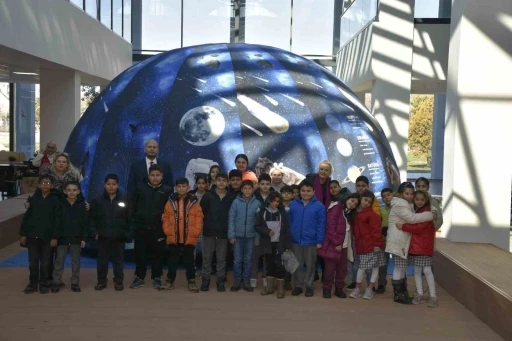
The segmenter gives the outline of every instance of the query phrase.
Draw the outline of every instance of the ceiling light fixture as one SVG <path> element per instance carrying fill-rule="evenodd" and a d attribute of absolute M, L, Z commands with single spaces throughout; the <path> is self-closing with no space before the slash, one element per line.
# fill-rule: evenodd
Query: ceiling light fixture
<path fill-rule="evenodd" d="M 38 73 L 24 72 L 13 72 L 13 74 L 24 75 L 38 75 Z"/>

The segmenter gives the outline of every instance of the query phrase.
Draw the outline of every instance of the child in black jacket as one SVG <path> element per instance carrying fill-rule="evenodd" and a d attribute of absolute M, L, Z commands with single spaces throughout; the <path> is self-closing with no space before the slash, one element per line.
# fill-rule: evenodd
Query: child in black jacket
<path fill-rule="evenodd" d="M 53 274 L 53 280 L 52 293 L 56 293 L 60 291 L 60 285 L 64 269 L 64 263 L 68 250 L 71 256 L 72 267 L 71 288 L 72 292 L 81 292 L 79 284 L 81 250 L 85 247 L 88 229 L 88 213 L 85 208 L 85 199 L 80 194 L 80 183 L 73 181 L 64 185 L 64 193 L 66 197 L 61 199 L 62 211 L 61 223 L 56 232 L 55 239 L 51 242 L 58 245 L 57 250 Z"/>
<path fill-rule="evenodd" d="M 130 241 L 132 238 L 129 228 L 128 215 L 128 201 L 118 190 L 118 177 L 114 174 L 108 174 L 105 179 L 105 193 L 93 200 L 91 204 L 90 217 L 90 227 L 92 236 L 97 242 L 98 255 L 97 260 L 97 274 L 98 282 L 94 290 L 104 290 L 107 286 L 107 278 L 109 257 L 112 259 L 114 275 L 115 290 L 120 291 L 124 290 L 123 282 L 124 276 L 124 246 L 126 241 Z"/>
<path fill-rule="evenodd" d="M 45 294 L 50 291 L 49 274 L 49 269 L 51 253 L 51 241 L 56 237 L 56 232 L 60 227 L 60 218 L 62 214 L 60 200 L 60 192 L 52 189 L 53 180 L 49 175 L 44 175 L 39 178 L 39 188 L 29 200 L 30 205 L 24 216 L 20 233 L 21 237 L 20 243 L 27 246 L 28 250 L 29 264 L 29 283 L 23 292 L 29 294 L 37 291 L 39 286 L 40 293 Z"/>

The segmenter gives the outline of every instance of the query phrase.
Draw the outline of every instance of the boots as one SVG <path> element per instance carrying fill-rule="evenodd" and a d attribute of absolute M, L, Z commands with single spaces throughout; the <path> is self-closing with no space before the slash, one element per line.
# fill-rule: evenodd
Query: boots
<path fill-rule="evenodd" d="M 267 284 L 265 288 L 259 293 L 262 295 L 266 295 L 273 294 L 274 292 L 274 282 L 275 278 L 270 276 L 269 276 L 265 279 L 267 279 Z"/>
<path fill-rule="evenodd" d="M 406 285 L 403 280 L 393 280 L 392 282 L 394 294 L 394 302 L 396 303 L 405 304 L 409 304 L 411 303 L 409 299 L 408 293 Z"/>
<path fill-rule="evenodd" d="M 209 291 L 210 279 L 206 278 L 202 278 L 202 283 L 200 289 L 202 291 Z"/>
<path fill-rule="evenodd" d="M 277 298 L 279 299 L 283 299 L 285 296 L 285 280 L 283 279 L 278 279 L 276 280 L 277 284 Z"/>
<path fill-rule="evenodd" d="M 189 279 L 188 282 L 187 290 L 194 293 L 198 293 L 199 292 L 199 288 L 197 288 L 195 281 L 195 279 Z"/>

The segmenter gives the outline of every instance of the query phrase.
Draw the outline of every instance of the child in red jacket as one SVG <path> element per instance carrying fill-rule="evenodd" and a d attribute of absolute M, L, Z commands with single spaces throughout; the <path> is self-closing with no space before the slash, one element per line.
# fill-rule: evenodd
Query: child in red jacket
<path fill-rule="evenodd" d="M 438 305 L 436 294 L 434 276 L 432 270 L 432 257 L 434 252 L 435 228 L 433 220 L 427 222 L 412 224 L 397 224 L 397 228 L 412 234 L 409 250 L 409 262 L 414 265 L 414 271 L 417 293 L 412 302 L 414 304 L 420 304 L 425 302 L 423 293 L 422 270 L 425 275 L 429 287 L 430 297 L 428 306 L 434 308 Z M 414 202 L 416 213 L 428 212 L 431 211 L 429 200 L 429 195 L 423 191 L 419 190 L 414 193 Z"/>
<path fill-rule="evenodd" d="M 383 247 L 383 242 L 381 234 L 381 217 L 373 211 L 372 206 L 375 196 L 371 191 L 366 191 L 361 194 L 361 203 L 355 220 L 353 232 L 355 240 L 356 252 L 360 258 L 359 268 L 357 274 L 356 288 L 352 292 L 350 298 L 359 298 L 361 295 L 360 288 L 366 269 L 372 269 L 370 281 L 363 297 L 365 299 L 373 299 L 373 288 L 378 276 L 379 267 L 384 266 L 386 263 Z"/>

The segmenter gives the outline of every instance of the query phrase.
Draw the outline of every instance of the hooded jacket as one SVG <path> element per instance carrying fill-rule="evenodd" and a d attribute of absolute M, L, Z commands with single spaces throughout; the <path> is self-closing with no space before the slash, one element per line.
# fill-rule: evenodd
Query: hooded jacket
<path fill-rule="evenodd" d="M 433 256 L 434 252 L 434 248 L 435 234 L 436 232 L 433 221 L 424 222 L 415 224 L 405 224 L 401 227 L 403 231 L 411 233 L 411 239 L 409 249 L 409 255 L 424 255 Z M 419 210 L 418 209 L 416 213 L 430 212 L 430 205 L 426 205 Z"/>
<path fill-rule="evenodd" d="M 164 209 L 169 197 L 172 193 L 173 188 L 172 187 L 162 183 L 155 187 L 151 186 L 149 182 L 139 182 L 132 197 L 131 214 L 131 224 L 135 230 L 142 229 L 154 229 L 161 233 L 163 238 L 162 223 L 162 214 L 164 213 Z"/>
<path fill-rule="evenodd" d="M 66 198 L 62 198 L 62 217 L 60 226 L 56 231 L 55 239 L 57 239 L 59 245 L 78 245 L 89 237 L 89 214 L 85 207 L 85 199 L 80 195 L 72 205 Z"/>
<path fill-rule="evenodd" d="M 367 207 L 358 212 L 355 218 L 353 232 L 355 239 L 355 243 L 356 253 L 359 255 L 367 254 L 373 252 L 375 247 L 383 248 L 383 242 L 381 232 L 381 219 L 379 215 L 373 211 L 373 207 Z"/>
<path fill-rule="evenodd" d="M 341 260 L 341 250 L 336 250 L 336 246 L 343 246 L 346 235 L 347 222 L 344 216 L 344 205 L 340 202 L 334 199 L 327 209 L 325 235 L 322 247 L 318 250 L 318 255 L 325 259 L 334 260 Z"/>
<path fill-rule="evenodd" d="M 324 205 L 313 196 L 307 204 L 304 204 L 299 196 L 291 202 L 289 211 L 290 225 L 293 242 L 295 244 L 303 246 L 311 246 L 323 243 L 325 231 L 326 219 L 326 211 Z"/>
<path fill-rule="evenodd" d="M 236 194 L 226 191 L 225 196 L 221 199 L 214 188 L 202 197 L 200 204 L 204 215 L 203 236 L 208 237 L 213 237 L 227 239 L 229 219 L 229 212 L 232 204 L 236 197 Z"/>
<path fill-rule="evenodd" d="M 197 240 L 203 228 L 203 213 L 195 195 L 189 193 L 183 198 L 184 202 L 183 205 L 186 212 L 183 212 L 184 222 L 184 235 L 180 236 L 180 223 L 179 198 L 177 193 L 173 193 L 165 205 L 162 227 L 164 232 L 167 237 L 167 244 L 172 245 L 178 245 L 182 239 L 185 245 L 197 245 Z"/>
<path fill-rule="evenodd" d="M 57 231 L 61 225 L 62 207 L 61 200 L 62 194 L 60 191 L 52 189 L 45 198 L 43 196 L 41 191 L 36 191 L 28 200 L 30 205 L 23 217 L 20 235 L 32 238 L 37 238 L 50 241 L 51 239 L 55 239 Z"/>
<path fill-rule="evenodd" d="M 278 245 L 278 249 L 280 254 L 284 253 L 285 249 L 292 249 L 292 241 L 291 239 L 288 215 L 283 207 L 279 208 L 276 212 L 271 212 L 268 207 L 262 207 L 258 213 L 256 218 L 255 227 L 256 232 L 260 235 L 260 240 L 263 251 L 266 254 L 272 253 L 271 238 L 269 234 L 272 230 L 267 227 L 267 222 L 276 221 L 281 221 Z"/>
<path fill-rule="evenodd" d="M 399 197 L 394 197 L 391 202 L 391 209 L 389 214 L 388 229 L 386 243 L 386 252 L 396 255 L 402 258 L 407 259 L 408 252 L 410 244 L 411 234 L 407 232 L 399 230 L 396 226 L 397 223 L 408 223 L 412 224 L 434 220 L 432 212 L 426 212 L 415 214 L 411 205 L 406 200 Z"/>
<path fill-rule="evenodd" d="M 260 207 L 260 203 L 253 194 L 247 202 L 244 198 L 240 192 L 232 204 L 229 213 L 228 239 L 239 238 L 253 238 L 258 241 L 260 237 L 254 228 L 255 224 L 256 215 Z"/>
<path fill-rule="evenodd" d="M 91 203 L 89 224 L 92 237 L 98 235 L 98 239 L 112 239 L 122 241 L 130 241 L 133 237 L 129 227 L 128 202 L 127 198 L 118 191 L 114 198 L 110 198 L 109 194 L 105 192 L 96 198 Z"/>

